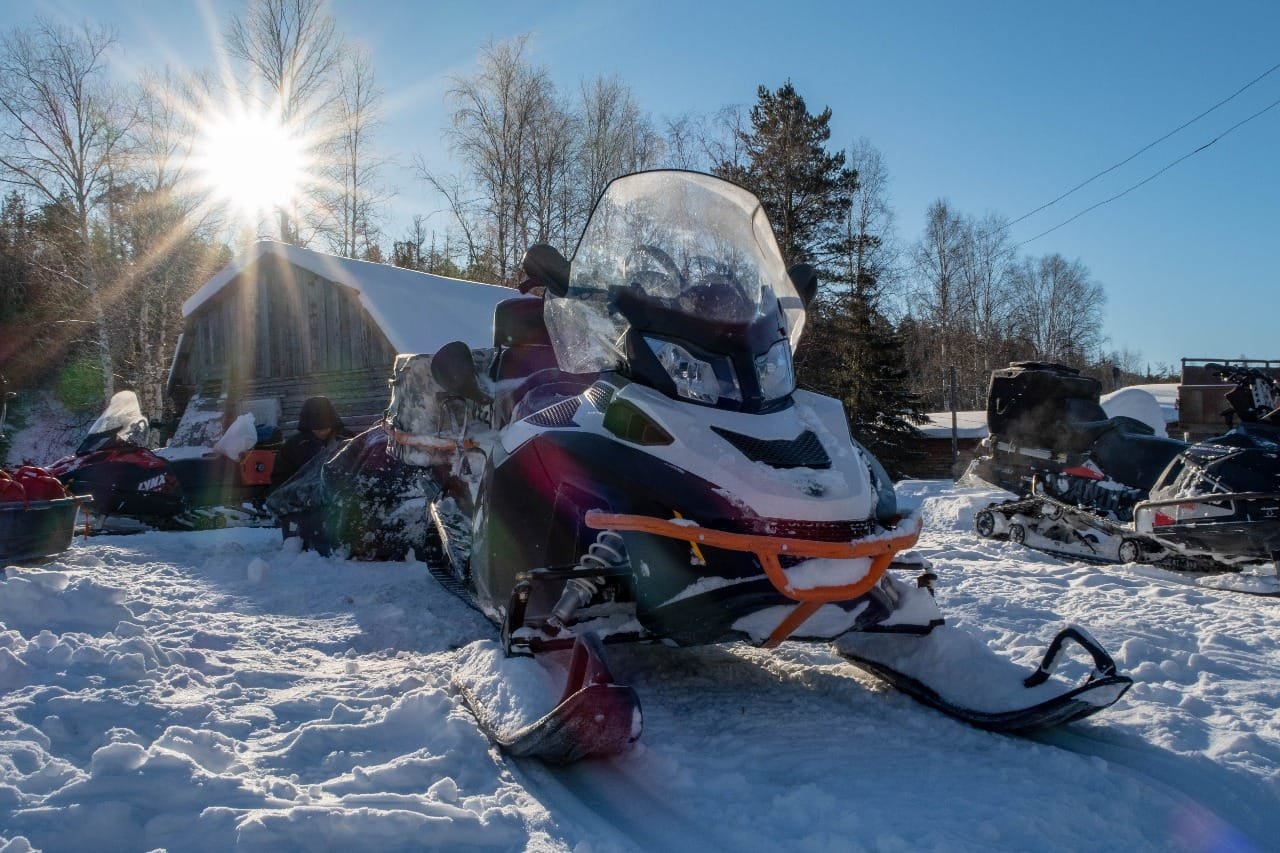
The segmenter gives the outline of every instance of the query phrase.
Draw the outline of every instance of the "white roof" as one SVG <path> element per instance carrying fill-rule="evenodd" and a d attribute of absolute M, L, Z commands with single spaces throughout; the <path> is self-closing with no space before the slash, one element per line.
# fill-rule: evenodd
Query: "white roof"
<path fill-rule="evenodd" d="M 357 290 L 361 303 L 399 353 L 433 353 L 446 343 L 460 339 L 473 348 L 491 347 L 493 310 L 497 303 L 520 294 L 509 288 L 434 275 L 388 265 L 338 257 L 271 240 L 262 240 L 237 257 L 196 291 L 182 306 L 183 317 L 187 317 L 265 254 L 274 254 L 301 268 Z"/>
<path fill-rule="evenodd" d="M 976 411 L 957 411 L 956 416 L 957 438 L 984 438 L 988 435 L 987 416 L 985 409 Z M 952 434 L 952 412 L 946 411 L 925 414 L 929 421 L 917 427 L 923 434 L 932 438 L 950 438 Z"/>

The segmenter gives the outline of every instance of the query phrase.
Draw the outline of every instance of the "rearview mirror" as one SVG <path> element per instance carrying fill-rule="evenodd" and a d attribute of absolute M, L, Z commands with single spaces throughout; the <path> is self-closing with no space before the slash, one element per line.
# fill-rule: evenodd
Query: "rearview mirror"
<path fill-rule="evenodd" d="M 522 262 L 523 271 L 535 284 L 545 287 L 548 292 L 559 297 L 565 296 L 568 292 L 570 276 L 570 264 L 556 248 L 548 244 L 539 243 L 531 246 L 526 250 Z"/>
<path fill-rule="evenodd" d="M 817 293 L 818 287 L 818 279 L 816 270 L 809 263 L 798 263 L 788 268 L 788 275 L 792 282 L 806 309 L 807 309 Z"/>

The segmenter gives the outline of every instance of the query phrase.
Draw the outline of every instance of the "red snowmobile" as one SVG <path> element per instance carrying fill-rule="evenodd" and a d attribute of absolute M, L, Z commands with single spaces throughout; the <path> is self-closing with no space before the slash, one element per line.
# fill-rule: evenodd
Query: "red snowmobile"
<path fill-rule="evenodd" d="M 132 532 L 150 528 L 184 530 L 271 523 L 273 517 L 264 509 L 275 452 L 267 446 L 256 446 L 238 452 L 233 449 L 185 448 L 150 449 L 145 445 L 151 424 L 141 413 L 135 393 L 129 390 L 116 393 L 73 455 L 62 458 L 48 468 L 71 491 L 92 496 L 91 523 L 96 532 Z"/>

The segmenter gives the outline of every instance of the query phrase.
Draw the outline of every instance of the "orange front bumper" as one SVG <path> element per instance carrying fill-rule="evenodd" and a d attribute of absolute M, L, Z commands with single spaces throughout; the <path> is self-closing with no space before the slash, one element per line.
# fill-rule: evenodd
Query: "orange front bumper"
<path fill-rule="evenodd" d="M 897 553 L 914 545 L 919 537 L 921 522 L 919 515 L 905 518 L 907 529 L 894 535 L 846 543 L 787 538 L 713 530 L 681 520 L 666 520 L 640 515 L 608 513 L 593 510 L 586 513 L 585 524 L 592 529 L 641 532 L 689 542 L 695 548 L 703 546 L 755 554 L 767 576 L 779 593 L 801 603 L 775 630 L 763 645 L 767 647 L 775 646 L 796 630 L 824 603 L 854 599 L 867 593 L 878 583 Z M 780 562 L 780 556 L 790 557 L 842 559 L 871 558 L 871 564 L 864 577 L 851 584 L 795 589 Z"/>

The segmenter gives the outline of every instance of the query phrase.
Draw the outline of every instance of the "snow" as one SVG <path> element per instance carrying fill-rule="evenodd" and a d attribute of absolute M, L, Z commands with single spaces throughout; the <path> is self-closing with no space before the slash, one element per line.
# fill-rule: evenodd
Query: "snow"
<path fill-rule="evenodd" d="M 322 277 L 357 290 L 361 302 L 398 353 L 434 353 L 447 342 L 462 340 L 473 348 L 489 347 L 493 342 L 492 317 L 497 302 L 518 296 L 518 292 L 509 288 L 455 279 L 392 266 L 338 257 L 271 240 L 261 240 L 236 258 L 196 291 L 182 306 L 183 318 L 187 317 L 264 255 L 273 254 Z"/>
<path fill-rule="evenodd" d="M 917 549 L 938 572 L 937 598 L 952 633 L 964 632 L 1031 669 L 1055 632 L 1067 622 L 1085 625 L 1137 682 L 1117 705 L 1086 721 L 1028 738 L 994 735 L 953 721 L 853 670 L 823 644 L 785 643 L 773 652 L 738 644 L 685 649 L 661 646 L 609 647 L 613 674 L 639 690 L 645 732 L 635 747 L 617 757 L 558 768 L 506 758 L 491 748 L 450 682 L 453 666 L 496 654 L 496 629 L 436 583 L 421 562 L 359 563 L 300 551 L 267 528 L 93 537 L 41 566 L 9 567 L 0 583 L 0 850 L 159 849 L 187 850 L 430 849 L 569 851 L 705 850 L 1062 850 L 1177 851 L 1274 849 L 1280 826 L 1280 602 L 1193 586 L 1153 568 L 1069 563 L 972 533 L 972 514 L 1004 494 L 917 480 L 898 487 L 903 504 L 921 508 L 926 525 Z M 490 662 L 538 681 L 523 661 Z M 516 723 L 539 709 L 505 705 Z"/>
<path fill-rule="evenodd" d="M 1147 388 L 1135 386 L 1123 388 L 1102 397 L 1100 403 L 1108 417 L 1126 416 L 1137 420 L 1151 427 L 1157 436 L 1167 437 L 1166 424 L 1177 421 L 1177 411 L 1176 406 L 1171 409 L 1164 404 Z"/>

